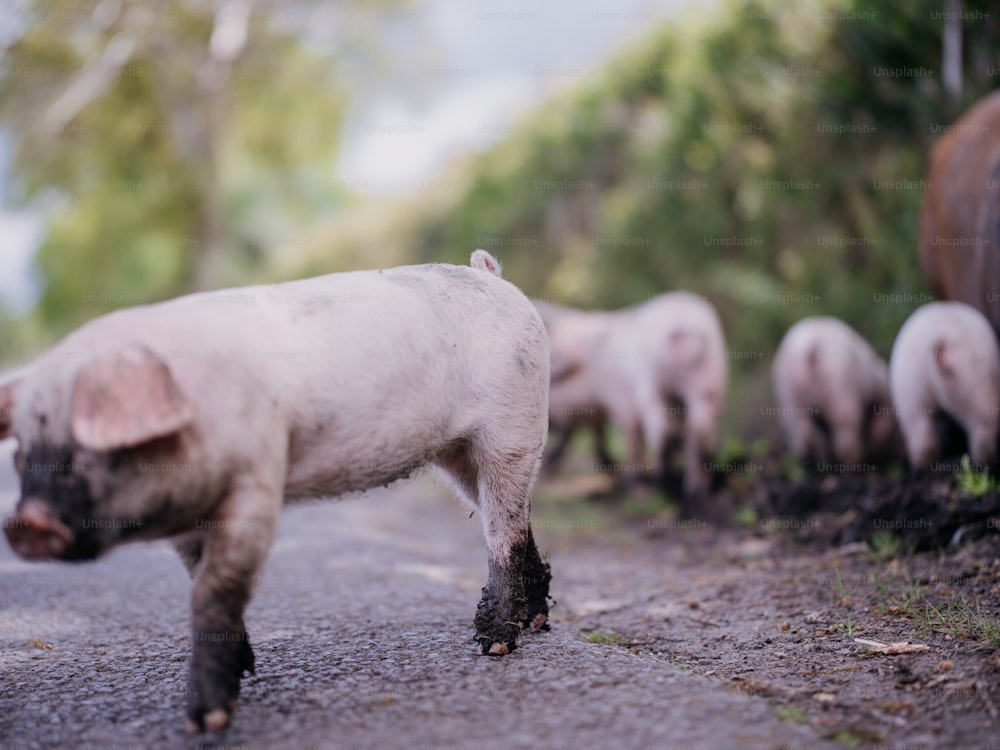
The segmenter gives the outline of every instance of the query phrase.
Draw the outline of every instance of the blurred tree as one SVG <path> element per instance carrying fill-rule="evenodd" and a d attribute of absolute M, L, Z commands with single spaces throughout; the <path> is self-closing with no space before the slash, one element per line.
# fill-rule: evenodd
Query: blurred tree
<path fill-rule="evenodd" d="M 340 193 L 331 175 L 349 83 L 340 63 L 370 52 L 371 23 L 353 24 L 358 11 L 395 9 L 397 0 L 357 0 L 329 5 L 317 0 L 164 0 L 152 3 L 147 0 L 38 0 L 20 3 L 6 22 L 15 28 L 0 59 L 0 125 L 13 134 L 18 202 L 43 208 L 48 226 L 37 260 L 45 286 L 39 308 L 43 322 L 60 329 L 110 308 L 241 280 L 275 237 L 329 209 Z"/>

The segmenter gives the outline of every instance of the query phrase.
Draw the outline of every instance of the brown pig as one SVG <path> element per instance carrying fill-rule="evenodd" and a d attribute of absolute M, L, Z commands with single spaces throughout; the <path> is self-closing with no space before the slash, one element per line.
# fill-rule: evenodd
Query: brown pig
<path fill-rule="evenodd" d="M 941 299 L 965 302 L 985 314 L 996 332 L 1000 332 L 1000 91 L 995 91 L 981 100 L 948 129 L 932 149 L 920 219 L 919 255 L 922 269 L 934 295 Z"/>
<path fill-rule="evenodd" d="M 972 461 L 980 467 L 995 467 L 997 458 L 998 412 L 1000 405 L 1000 351 L 988 320 L 981 312 L 962 302 L 934 302 L 921 307 L 908 318 L 898 333 L 890 358 L 890 388 L 911 468 L 926 471 L 935 459 L 946 457 L 951 447 L 942 443 L 941 422 L 954 421 L 964 434 Z"/>
<path fill-rule="evenodd" d="M 14 436 L 22 498 L 4 530 L 13 549 L 25 559 L 89 560 L 125 542 L 171 537 L 192 575 L 192 646 L 188 714 L 192 730 L 220 731 L 230 723 L 243 671 L 254 671 L 254 655 L 244 629 L 244 611 L 273 540 L 283 501 L 358 492 L 402 478 L 425 464 L 437 470 L 482 517 L 490 572 L 475 619 L 476 637 L 483 654 L 501 655 L 513 650 L 519 630 L 545 628 L 549 571 L 536 549 L 529 523 L 530 497 L 546 435 L 549 356 L 545 329 L 527 297 L 500 277 L 497 262 L 483 250 L 474 252 L 471 268 L 437 264 L 338 274 L 287 283 L 200 294 L 110 313 L 77 330 L 0 388 L 0 437 Z M 149 470 L 165 464 L 177 471 Z"/>
<path fill-rule="evenodd" d="M 880 463 L 894 457 L 898 450 L 899 437 L 892 412 L 886 363 L 857 332 L 841 320 L 833 317 L 818 316 L 800 320 L 787 331 L 777 350 L 772 368 L 772 384 L 786 441 L 793 454 L 803 461 L 836 462 L 851 469 L 862 467 L 862 462 Z"/>

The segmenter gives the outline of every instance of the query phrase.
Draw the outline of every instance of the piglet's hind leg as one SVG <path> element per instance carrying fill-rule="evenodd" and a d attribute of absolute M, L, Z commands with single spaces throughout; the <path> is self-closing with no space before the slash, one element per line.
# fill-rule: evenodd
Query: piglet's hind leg
<path fill-rule="evenodd" d="M 488 578 L 475 618 L 477 641 L 483 654 L 501 655 L 515 649 L 517 634 L 525 624 L 530 627 L 537 618 L 537 628 L 544 626 L 547 613 L 548 568 L 540 559 L 529 527 L 530 493 L 533 482 L 536 455 L 512 451 L 492 455 L 486 460 L 479 460 L 479 503 L 488 550 Z M 528 598 L 529 588 L 531 595 L 531 607 Z"/>

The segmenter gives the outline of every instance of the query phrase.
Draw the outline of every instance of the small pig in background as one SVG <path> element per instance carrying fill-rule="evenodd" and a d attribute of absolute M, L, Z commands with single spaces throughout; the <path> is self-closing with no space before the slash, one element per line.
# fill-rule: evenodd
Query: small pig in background
<path fill-rule="evenodd" d="M 892 410 L 887 364 L 855 330 L 836 317 L 816 316 L 800 320 L 787 331 L 777 350 L 772 367 L 772 385 L 777 402 L 783 432 L 788 447 L 799 460 L 859 466 L 862 462 L 882 463 L 895 458 L 900 452 L 899 436 Z"/>
<path fill-rule="evenodd" d="M 533 303 L 538 311 L 548 334 L 551 360 L 549 402 L 549 427 L 555 434 L 555 443 L 545 455 L 544 469 L 547 474 L 555 473 L 575 431 L 580 428 L 588 429 L 593 435 L 595 457 L 599 467 L 606 468 L 615 464 L 608 450 L 606 435 L 607 412 L 599 397 L 593 369 L 588 363 L 588 357 L 597 342 L 614 323 L 617 316 L 616 312 L 584 311 L 536 299 Z"/>
<path fill-rule="evenodd" d="M 929 469 L 932 461 L 952 456 L 959 447 L 947 444 L 943 438 L 948 421 L 952 421 L 961 428 L 972 462 L 981 467 L 996 468 L 1000 399 L 1000 353 L 993 329 L 984 314 L 962 302 L 933 302 L 921 307 L 908 318 L 898 333 L 890 358 L 890 384 L 896 415 L 899 422 L 911 468 L 918 471 Z"/>
<path fill-rule="evenodd" d="M 614 329 L 602 336 L 593 353 L 599 392 L 613 423 L 623 430 L 627 448 L 626 467 L 641 467 L 647 455 L 665 471 L 674 452 L 679 446 L 683 456 L 683 492 L 687 511 L 691 501 L 705 497 L 710 489 L 709 459 L 715 448 L 719 422 L 725 400 L 728 372 L 724 334 L 717 312 L 707 300 L 693 293 L 680 291 L 661 294 L 641 304 L 622 311 Z"/>
<path fill-rule="evenodd" d="M 642 304 L 611 312 L 584 312 L 560 308 L 542 312 L 553 350 L 550 410 L 592 409 L 622 432 L 628 452 L 622 465 L 627 481 L 634 481 L 646 466 L 646 457 L 651 455 L 655 465 L 664 468 L 678 445 L 684 456 L 684 496 L 688 501 L 704 496 L 711 487 L 706 462 L 714 449 L 728 378 L 724 333 L 716 311 L 703 297 L 686 292 L 663 293 Z"/>
<path fill-rule="evenodd" d="M 231 721 L 243 671 L 254 672 L 255 658 L 243 624 L 244 611 L 270 549 L 284 501 L 362 491 L 405 477 L 424 464 L 436 469 L 482 518 L 488 553 L 489 575 L 475 619 L 476 637 L 483 654 L 508 654 L 522 628 L 545 629 L 550 572 L 537 553 L 529 522 L 530 498 L 546 437 L 549 357 L 545 328 L 525 295 L 499 276 L 499 265 L 487 252 L 475 251 L 471 268 L 437 264 L 339 274 L 280 284 L 202 294 L 110 313 L 78 329 L 0 388 L 0 438 L 14 436 L 22 496 L 4 531 L 14 551 L 26 559 L 88 560 L 128 541 L 171 538 L 192 575 L 192 642 L 187 713 L 192 730 L 222 731 Z M 148 471 L 143 466 L 180 466 L 176 472 Z"/>

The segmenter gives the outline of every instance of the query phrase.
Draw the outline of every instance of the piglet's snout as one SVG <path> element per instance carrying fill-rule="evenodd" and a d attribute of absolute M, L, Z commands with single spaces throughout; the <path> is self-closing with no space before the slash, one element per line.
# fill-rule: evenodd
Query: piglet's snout
<path fill-rule="evenodd" d="M 42 560 L 64 557 L 73 542 L 73 534 L 64 524 L 47 513 L 44 504 L 39 501 L 28 500 L 21 504 L 16 513 L 3 522 L 3 529 L 11 548 L 21 557 L 28 560 Z"/>

